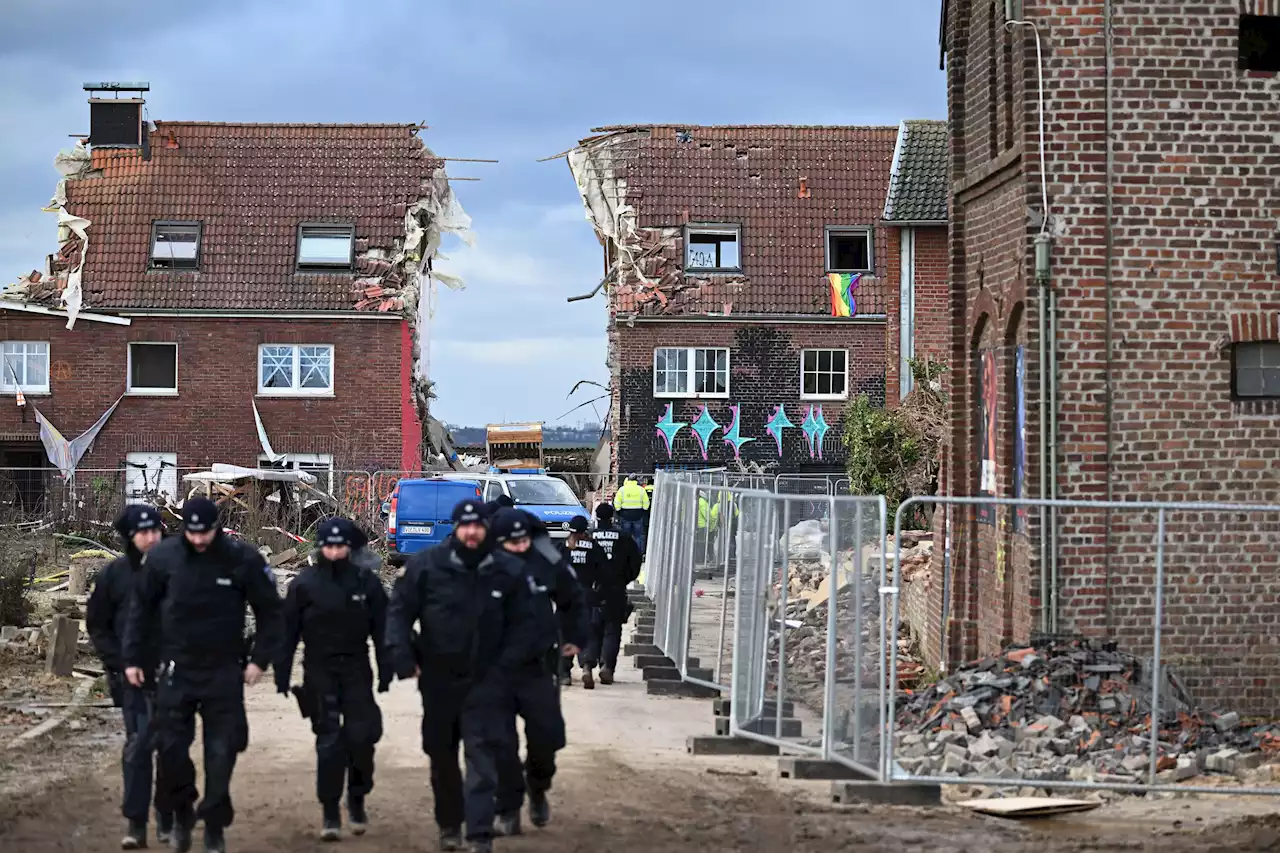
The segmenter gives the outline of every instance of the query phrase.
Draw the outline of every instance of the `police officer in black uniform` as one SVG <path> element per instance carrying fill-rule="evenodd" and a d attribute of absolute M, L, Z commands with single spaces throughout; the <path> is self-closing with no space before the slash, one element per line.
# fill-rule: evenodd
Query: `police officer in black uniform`
<path fill-rule="evenodd" d="M 175 814 L 171 846 L 180 853 L 190 850 L 196 816 L 204 819 L 204 849 L 210 853 L 225 853 L 224 830 L 235 818 L 229 787 L 238 755 L 248 746 L 248 726 L 244 705 L 244 685 L 254 686 L 277 654 L 282 631 L 281 606 L 274 579 L 257 549 L 222 533 L 217 507 L 207 498 L 191 498 L 183 505 L 183 534 L 158 543 L 143 557 L 144 574 L 137 586 L 125 630 L 124 658 L 128 683 L 140 688 L 151 678 L 146 665 L 158 643 L 160 664 L 157 693 L 158 753 L 163 784 L 157 792 L 157 808 Z M 192 808 L 198 796 L 194 766 L 188 752 L 194 739 L 196 712 L 201 716 L 204 748 L 205 795 L 197 810 Z M 257 633 L 245 663 L 245 604 L 253 609 Z"/>
<path fill-rule="evenodd" d="M 136 582 L 142 576 L 142 556 L 161 540 L 163 533 L 160 513 L 155 507 L 143 504 L 128 506 L 115 522 L 115 528 L 124 542 L 125 554 L 108 564 L 99 574 L 87 605 L 86 617 L 88 632 L 103 663 L 114 704 L 122 709 L 126 734 L 122 763 L 124 788 L 122 810 L 127 822 L 126 833 L 121 842 L 122 849 L 131 850 L 147 847 L 148 813 L 151 807 L 153 778 L 155 674 L 158 662 L 154 649 L 149 649 L 143 669 L 153 677 L 140 688 L 131 685 L 125 680 L 122 646 L 125 627 Z M 172 814 L 157 811 L 157 840 L 167 844 L 172 826 Z M 157 788 L 163 784 L 163 779 L 157 779 Z"/>
<path fill-rule="evenodd" d="M 570 534 L 560 547 L 575 575 L 583 592 L 587 624 L 587 641 L 578 652 L 579 665 L 589 674 L 585 654 L 598 619 L 596 612 L 598 605 L 596 587 L 608 567 L 603 551 L 590 536 L 587 519 L 581 515 L 570 520 Z M 561 658 L 560 680 L 561 686 L 569 686 L 572 681 L 571 677 L 573 658 L 567 654 Z M 587 689 L 594 689 L 594 680 L 583 682 Z"/>
<path fill-rule="evenodd" d="M 566 745 L 565 726 L 556 682 L 562 656 L 576 654 L 587 641 L 587 616 L 582 589 L 568 562 L 552 542 L 545 528 L 526 511 L 505 508 L 495 515 L 490 528 L 496 542 L 523 563 L 539 622 L 538 640 L 543 652 L 509 675 L 517 715 L 524 719 L 527 756 L 522 769 L 514 715 L 510 720 L 506 752 L 499 764 L 496 835 L 518 835 L 521 831 L 520 814 L 526 788 L 529 795 L 531 821 L 538 827 L 546 826 L 551 817 L 547 794 L 556 770 L 555 753 Z"/>
<path fill-rule="evenodd" d="M 388 598 L 376 571 L 353 562 L 353 553 L 367 545 L 367 538 L 354 523 L 344 518 L 328 518 L 317 526 L 318 557 L 291 583 L 284 604 L 285 633 L 282 653 L 273 666 L 278 693 L 289 695 L 293 659 L 300 639 L 304 645 L 304 683 L 297 695 L 303 711 L 311 720 L 317 751 L 317 795 L 323 810 L 322 840 L 338 841 L 341 831 L 340 801 L 345 783 L 351 832 L 362 836 L 368 823 L 364 800 L 373 787 L 375 745 L 384 733 L 381 713 L 374 696 L 368 641 L 372 638 L 379 669 L 378 691 L 386 693 L 393 675 L 386 653 L 386 617 Z"/>
<path fill-rule="evenodd" d="M 621 644 L 622 626 L 629 617 L 631 610 L 626 588 L 639 577 L 642 559 L 639 549 L 632 537 L 613 526 L 614 508 L 605 502 L 596 508 L 597 524 L 591 535 L 605 553 L 607 566 L 596 584 L 597 610 L 598 618 L 593 628 L 592 639 L 588 646 L 587 660 L 584 664 L 583 686 L 588 689 L 594 686 L 591 669 L 595 664 L 600 664 L 600 684 L 612 684 Z"/>
<path fill-rule="evenodd" d="M 410 557 L 395 584 L 388 613 L 387 647 L 396 675 L 403 679 L 417 676 L 423 699 L 422 747 L 430 759 L 436 821 L 442 850 L 461 850 L 463 820 L 471 850 L 486 853 L 492 848 L 499 761 L 515 707 L 509 688 L 510 675 L 544 652 L 537 642 L 537 623 L 523 565 L 500 549 L 494 550 L 488 531 L 485 504 L 465 499 L 453 509 L 454 532 L 440 544 Z M 458 766 L 457 749 L 462 742 L 467 769 L 465 787 Z"/>

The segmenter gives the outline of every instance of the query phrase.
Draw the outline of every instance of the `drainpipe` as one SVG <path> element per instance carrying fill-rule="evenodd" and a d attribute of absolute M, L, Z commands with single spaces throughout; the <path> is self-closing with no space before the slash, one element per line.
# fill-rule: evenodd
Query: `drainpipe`
<path fill-rule="evenodd" d="M 1104 0 L 1105 77 L 1104 105 L 1105 175 L 1104 287 L 1105 311 L 1105 384 L 1104 389 L 1105 417 L 1105 499 L 1109 502 L 1113 500 L 1114 400 L 1113 375 L 1113 277 L 1112 272 L 1114 248 L 1113 233 L 1113 182 L 1114 164 L 1112 138 L 1113 104 L 1113 35 L 1112 0 Z M 1112 512 L 1109 507 L 1104 513 L 1105 527 L 1104 575 L 1105 579 L 1105 624 L 1109 636 L 1113 629 L 1111 592 L 1112 582 Z"/>

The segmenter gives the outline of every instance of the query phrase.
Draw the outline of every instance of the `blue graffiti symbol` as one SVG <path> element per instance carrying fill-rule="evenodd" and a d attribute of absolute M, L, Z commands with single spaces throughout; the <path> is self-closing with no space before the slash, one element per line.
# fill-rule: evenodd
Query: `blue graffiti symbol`
<path fill-rule="evenodd" d="M 703 405 L 699 418 L 692 424 L 691 428 L 699 439 L 703 459 L 706 460 L 708 455 L 708 444 L 713 433 L 723 428 L 710 414 L 707 406 Z"/>
<path fill-rule="evenodd" d="M 805 435 L 807 440 L 811 458 L 817 455 L 815 448 L 815 439 L 820 429 L 818 418 L 815 415 L 815 410 L 814 406 L 810 405 L 807 415 L 801 426 L 801 430 Z"/>
<path fill-rule="evenodd" d="M 740 459 L 740 452 L 741 448 L 744 444 L 757 440 L 754 438 L 740 436 L 740 406 L 732 404 L 729 408 L 733 415 L 733 419 L 729 428 L 724 435 L 724 443 L 733 447 L 735 454 L 735 459 Z"/>
<path fill-rule="evenodd" d="M 784 405 L 779 404 L 775 409 L 771 419 L 766 426 L 767 431 L 775 440 L 779 456 L 782 456 L 782 438 L 783 430 L 787 428 L 795 428 L 795 424 L 788 418 L 785 412 Z"/>
<path fill-rule="evenodd" d="M 823 459 L 823 447 L 825 436 L 830 429 L 830 426 L 825 420 L 823 409 L 820 405 L 817 410 L 813 439 L 813 443 L 816 447 L 816 454 L 819 459 Z"/>
<path fill-rule="evenodd" d="M 672 455 L 672 446 L 675 438 L 681 430 L 689 424 L 674 421 L 673 410 L 673 404 L 668 403 L 664 415 L 657 423 L 657 434 L 664 439 L 669 459 Z"/>

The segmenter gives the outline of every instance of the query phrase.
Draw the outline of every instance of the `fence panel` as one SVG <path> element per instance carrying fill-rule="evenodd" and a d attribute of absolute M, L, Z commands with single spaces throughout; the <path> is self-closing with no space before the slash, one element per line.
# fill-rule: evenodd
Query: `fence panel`
<path fill-rule="evenodd" d="M 900 506 L 895 521 L 895 573 L 883 593 L 890 617 L 886 687 L 895 698 L 885 725 L 884 771 L 887 779 L 1003 787 L 1280 795 L 1266 763 L 1280 741 L 1280 726 L 1255 717 L 1272 717 L 1280 686 L 1280 643 L 1274 631 L 1280 611 L 1280 506 L 1174 502 L 1053 501 L 958 497 L 914 498 Z M 954 515 L 976 522 L 968 552 L 985 570 L 956 579 L 971 586 L 965 617 L 974 624 L 982 662 L 952 669 L 938 682 L 899 696 L 897 658 L 903 630 L 902 522 L 925 503 L 956 505 Z M 1043 559 L 1031 561 L 1029 525 L 1038 516 L 1046 520 L 1033 531 L 1050 540 Z M 1231 779 L 1226 785 L 1190 781 L 1205 774 Z"/>

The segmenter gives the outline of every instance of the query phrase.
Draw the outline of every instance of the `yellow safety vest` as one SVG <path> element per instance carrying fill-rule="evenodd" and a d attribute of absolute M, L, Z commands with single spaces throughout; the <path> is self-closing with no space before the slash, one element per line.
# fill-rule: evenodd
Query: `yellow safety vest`
<path fill-rule="evenodd" d="M 614 500 L 614 506 L 616 510 L 647 510 L 651 507 L 648 493 L 634 480 L 628 479 L 616 494 Z"/>

